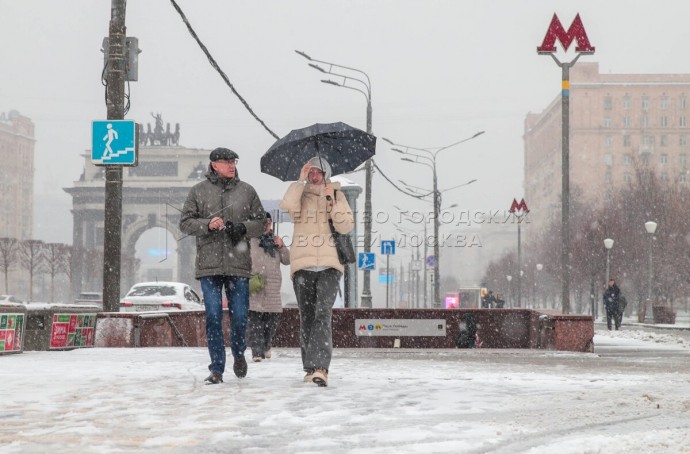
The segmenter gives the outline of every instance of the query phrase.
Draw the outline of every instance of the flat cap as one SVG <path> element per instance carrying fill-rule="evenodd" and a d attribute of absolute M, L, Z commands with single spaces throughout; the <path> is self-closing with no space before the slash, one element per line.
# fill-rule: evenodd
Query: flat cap
<path fill-rule="evenodd" d="M 240 158 L 237 153 L 227 148 L 220 147 L 213 150 L 210 154 L 209 158 L 212 162 L 220 160 L 235 160 Z"/>

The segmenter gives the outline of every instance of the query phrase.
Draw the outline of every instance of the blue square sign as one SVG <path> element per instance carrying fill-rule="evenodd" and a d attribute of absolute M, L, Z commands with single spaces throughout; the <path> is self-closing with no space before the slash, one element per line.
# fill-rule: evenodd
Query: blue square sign
<path fill-rule="evenodd" d="M 370 252 L 371 253 L 362 253 L 364 252 L 358 254 L 358 268 L 362 270 L 372 270 L 376 269 L 376 265 L 375 254 Z"/>
<path fill-rule="evenodd" d="M 92 163 L 99 165 L 124 165 L 135 166 L 137 163 L 137 144 L 136 123 L 132 120 L 96 120 L 92 122 Z"/>
<path fill-rule="evenodd" d="M 381 243 L 381 254 L 384 255 L 395 255 L 395 241 L 393 240 L 382 240 Z"/>

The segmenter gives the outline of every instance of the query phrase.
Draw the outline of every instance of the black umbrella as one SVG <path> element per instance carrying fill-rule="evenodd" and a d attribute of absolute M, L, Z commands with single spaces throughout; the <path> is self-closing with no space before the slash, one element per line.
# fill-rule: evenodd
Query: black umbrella
<path fill-rule="evenodd" d="M 293 130 L 284 137 L 275 142 L 261 158 L 261 172 L 274 176 L 283 181 L 297 180 L 304 165 L 312 157 L 319 156 L 330 164 L 333 176 L 354 170 L 362 163 L 375 155 L 376 137 L 363 131 L 340 122 L 326 124 L 317 124 L 301 129 Z"/>

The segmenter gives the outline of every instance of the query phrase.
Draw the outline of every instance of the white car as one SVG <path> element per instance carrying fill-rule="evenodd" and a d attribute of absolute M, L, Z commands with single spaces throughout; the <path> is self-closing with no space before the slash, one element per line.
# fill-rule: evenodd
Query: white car
<path fill-rule="evenodd" d="M 204 306 L 202 300 L 194 290 L 187 284 L 175 282 L 145 282 L 135 284 L 120 301 L 120 312 L 165 311 L 192 310 L 204 310 Z"/>
<path fill-rule="evenodd" d="M 20 304 L 23 302 L 13 295 L 0 295 L 0 304 L 9 303 L 13 303 Z"/>

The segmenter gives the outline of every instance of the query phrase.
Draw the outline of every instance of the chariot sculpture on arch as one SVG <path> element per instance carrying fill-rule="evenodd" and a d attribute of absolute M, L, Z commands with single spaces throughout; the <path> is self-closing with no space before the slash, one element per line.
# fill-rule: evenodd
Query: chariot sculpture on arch
<path fill-rule="evenodd" d="M 155 121 L 153 131 L 151 127 L 151 123 L 147 123 L 147 127 L 145 132 L 142 124 L 138 124 L 139 140 L 139 145 L 146 146 L 179 146 L 180 124 L 176 122 L 174 133 L 171 129 L 170 123 L 167 123 L 164 129 L 162 115 L 163 114 L 150 112 Z"/>

